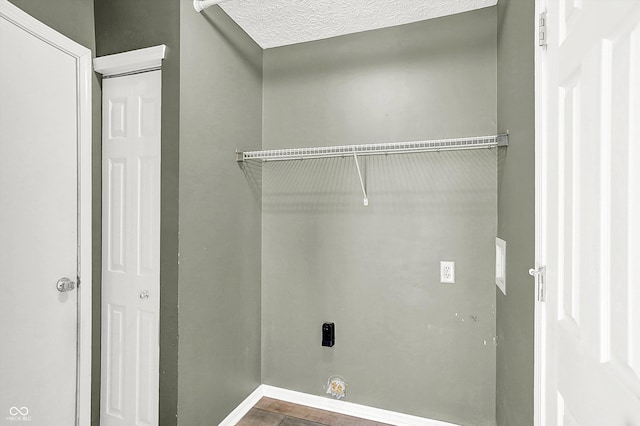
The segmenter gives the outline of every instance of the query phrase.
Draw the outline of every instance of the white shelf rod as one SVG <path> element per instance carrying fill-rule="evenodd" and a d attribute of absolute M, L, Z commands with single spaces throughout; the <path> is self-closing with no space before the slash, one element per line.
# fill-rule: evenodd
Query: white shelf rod
<path fill-rule="evenodd" d="M 198 12 L 202 12 L 205 9 L 209 7 L 229 0 L 193 0 L 193 5 L 194 9 Z"/>
<path fill-rule="evenodd" d="M 438 151 L 459 150 L 489 148 L 508 145 L 508 133 L 486 136 L 406 142 L 334 146 L 266 150 L 260 151 L 236 151 L 236 161 L 241 162 L 249 160 L 270 161 L 278 161 L 302 159 L 340 157 L 359 155 L 375 155 L 401 153 L 412 153 Z"/>

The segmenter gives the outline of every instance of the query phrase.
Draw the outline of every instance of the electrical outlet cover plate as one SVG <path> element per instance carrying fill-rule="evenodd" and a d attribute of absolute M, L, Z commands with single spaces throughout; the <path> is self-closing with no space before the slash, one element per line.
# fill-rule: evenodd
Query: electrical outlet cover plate
<path fill-rule="evenodd" d="M 495 278 L 495 282 L 505 296 L 506 294 L 506 242 L 501 239 L 496 237 L 496 259 Z"/>
<path fill-rule="evenodd" d="M 455 283 L 455 261 L 440 261 L 440 277 L 441 283 Z"/>

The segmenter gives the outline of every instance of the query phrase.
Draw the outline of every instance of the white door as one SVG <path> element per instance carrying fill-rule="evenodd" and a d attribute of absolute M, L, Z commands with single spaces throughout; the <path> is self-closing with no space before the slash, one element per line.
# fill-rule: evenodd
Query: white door
<path fill-rule="evenodd" d="M 543 76 L 543 135 L 539 138 L 537 170 L 540 194 L 538 264 L 547 266 L 547 299 L 542 308 L 542 355 L 541 424 L 551 425 L 640 426 L 640 272 L 637 268 L 640 260 L 640 2 L 636 0 L 548 0 L 547 5 L 548 46 L 546 53 L 541 53 Z"/>
<path fill-rule="evenodd" d="M 160 138 L 161 70 L 127 76 L 103 79 L 103 219 L 102 314 L 101 425 L 158 425 L 159 326 L 160 184 Z"/>
<path fill-rule="evenodd" d="M 90 158 L 80 152 L 81 144 L 90 144 L 90 137 L 85 141 L 86 113 L 79 100 L 87 95 L 90 51 L 46 27 L 6 2 L 0 1 L 0 425 L 27 423 L 31 425 L 56 426 L 73 426 L 80 415 L 77 404 L 77 379 L 79 344 L 79 290 L 76 286 L 80 275 L 89 292 L 91 283 L 90 267 L 80 272 L 81 265 L 90 265 L 90 252 L 80 250 L 82 221 L 88 219 L 77 196 L 90 184 L 90 174 L 83 176 L 79 165 Z M 86 68 L 81 69 L 78 56 L 83 54 Z"/>

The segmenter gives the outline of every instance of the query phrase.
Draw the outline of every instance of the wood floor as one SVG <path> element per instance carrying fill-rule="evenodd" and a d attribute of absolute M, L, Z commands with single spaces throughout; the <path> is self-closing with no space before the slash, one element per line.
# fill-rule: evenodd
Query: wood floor
<path fill-rule="evenodd" d="M 386 424 L 344 415 L 282 401 L 270 398 L 264 397 L 236 424 L 239 426 L 277 426 L 379 426 L 390 426 Z"/>

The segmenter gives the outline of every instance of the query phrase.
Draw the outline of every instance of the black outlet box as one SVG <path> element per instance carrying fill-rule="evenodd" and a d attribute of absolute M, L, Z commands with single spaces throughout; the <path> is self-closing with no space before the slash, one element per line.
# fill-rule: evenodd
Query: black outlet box
<path fill-rule="evenodd" d="M 324 323 L 322 327 L 322 346 L 332 347 L 335 343 L 335 323 Z"/>

